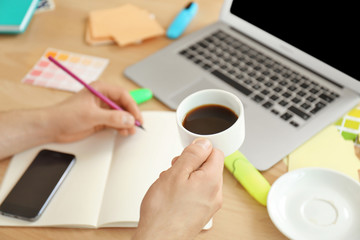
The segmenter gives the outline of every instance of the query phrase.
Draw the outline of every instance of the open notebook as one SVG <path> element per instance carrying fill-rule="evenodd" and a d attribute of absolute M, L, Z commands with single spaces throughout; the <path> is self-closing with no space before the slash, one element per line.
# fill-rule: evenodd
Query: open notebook
<path fill-rule="evenodd" d="M 160 173 L 171 166 L 171 160 L 182 152 L 183 148 L 179 139 L 174 112 L 166 111 L 148 111 L 143 113 L 145 131 L 138 129 L 135 135 L 127 137 L 121 137 L 113 130 L 104 130 L 84 140 L 68 144 L 49 144 L 33 148 L 14 156 L 10 163 L 0 189 L 0 201 L 2 201 L 38 152 L 44 148 L 72 153 L 76 155 L 77 160 L 67 177 L 45 210 L 42 216 L 35 222 L 29 222 L 0 215 L 0 226 L 42 226 L 88 228 L 113 227 L 136 227 L 139 219 L 141 201 L 151 184 L 158 178 Z M 205 228 L 212 227 L 210 222 Z"/>

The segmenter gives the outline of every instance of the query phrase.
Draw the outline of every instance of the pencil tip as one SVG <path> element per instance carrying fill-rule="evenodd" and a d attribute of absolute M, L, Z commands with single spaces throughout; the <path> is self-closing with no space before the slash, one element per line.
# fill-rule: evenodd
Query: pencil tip
<path fill-rule="evenodd" d="M 141 125 L 137 126 L 145 131 L 145 128 Z"/>

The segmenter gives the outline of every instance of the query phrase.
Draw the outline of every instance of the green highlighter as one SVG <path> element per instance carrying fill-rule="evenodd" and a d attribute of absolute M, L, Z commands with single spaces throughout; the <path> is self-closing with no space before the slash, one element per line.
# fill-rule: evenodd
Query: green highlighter
<path fill-rule="evenodd" d="M 140 88 L 138 89 L 137 89 L 130 91 L 130 94 L 137 104 L 140 104 L 147 101 L 151 99 L 153 95 L 151 90 L 146 88 Z"/>
<path fill-rule="evenodd" d="M 243 154 L 237 151 L 230 155 L 225 158 L 225 166 L 242 185 L 253 198 L 266 207 L 267 200 L 267 196 L 271 186 L 267 180 L 263 176 L 247 159 Z"/>

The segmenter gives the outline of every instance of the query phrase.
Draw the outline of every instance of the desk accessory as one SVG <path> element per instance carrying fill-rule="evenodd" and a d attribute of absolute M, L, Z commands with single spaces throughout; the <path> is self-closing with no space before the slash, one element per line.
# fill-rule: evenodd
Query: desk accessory
<path fill-rule="evenodd" d="M 300 168 L 309 167 L 322 167 L 332 169 L 343 173 L 351 177 L 355 180 L 360 181 L 358 170 L 360 172 L 360 162 L 354 153 L 354 143 L 351 141 L 345 140 L 339 133 L 335 125 L 330 125 L 288 155 L 288 171 L 292 171 Z"/>
<path fill-rule="evenodd" d="M 0 3 L 0 33 L 8 33 L 12 34 L 21 33 L 25 31 L 36 9 L 39 0 L 2 0 Z"/>
<path fill-rule="evenodd" d="M 86 88 L 93 94 L 99 98 L 105 103 L 112 108 L 116 110 L 120 110 L 122 111 L 124 110 L 120 107 L 110 99 L 108 98 L 100 92 L 99 92 L 78 77 L 68 69 L 56 60 L 51 56 L 49 56 L 48 59 L 64 71 L 68 74 L 74 79 L 78 81 L 80 83 Z M 141 124 L 138 120 L 135 120 L 135 125 L 139 127 L 140 128 L 144 129 Z"/>
<path fill-rule="evenodd" d="M 98 79 L 98 78 L 107 66 L 109 62 L 109 59 L 76 53 L 52 48 L 48 48 L 38 61 L 22 80 L 23 83 L 25 83 L 43 87 L 53 88 L 63 90 L 75 92 L 80 91 L 83 87 L 81 84 L 73 80 L 70 76 L 54 65 L 50 63 L 48 56 L 51 56 L 56 59 L 87 83 L 90 83 Z"/>
<path fill-rule="evenodd" d="M 350 140 L 354 141 L 356 137 L 360 132 L 360 106 L 357 106 L 346 114 L 335 123 L 335 125 L 345 140 Z"/>
<path fill-rule="evenodd" d="M 269 192 L 267 200 L 267 210 L 272 221 L 281 232 L 290 239 L 325 239 L 329 240 L 346 239 L 360 239 L 360 183 L 346 175 L 336 171 L 324 168 L 302 168 L 284 174 L 274 182 Z"/>
<path fill-rule="evenodd" d="M 107 43 L 111 40 L 111 41 L 116 43 L 120 46 L 125 46 L 130 44 L 139 43 L 147 39 L 163 35 L 165 31 L 155 18 L 155 16 L 148 11 L 131 4 L 126 4 L 115 8 L 95 10 L 89 13 L 89 21 L 86 32 L 86 41 L 91 45 L 95 45 Z"/>
<path fill-rule="evenodd" d="M 147 101 L 151 99 L 153 95 L 152 94 L 151 90 L 146 88 L 140 88 L 138 89 L 137 89 L 130 91 L 130 94 L 133 98 L 137 104 L 140 104 Z"/>
<path fill-rule="evenodd" d="M 266 206 L 267 202 L 267 196 L 271 186 L 261 173 L 251 164 L 243 154 L 237 151 L 232 154 L 226 157 L 225 158 L 225 166 L 241 184 L 252 197 L 262 205 Z"/>
<path fill-rule="evenodd" d="M 190 2 L 185 8 L 180 11 L 166 31 L 166 36 L 171 39 L 175 39 L 179 37 L 185 30 L 195 16 L 198 10 L 198 4 L 195 2 Z"/>
<path fill-rule="evenodd" d="M 287 158 L 288 166 L 288 170 L 291 171 L 299 168 L 308 167 L 324 167 L 339 171 L 353 178 L 358 181 L 360 180 L 360 148 L 357 144 L 356 138 L 360 132 L 360 105 L 351 110 L 341 118 L 333 124 L 325 128 L 309 140 L 289 154 Z"/>

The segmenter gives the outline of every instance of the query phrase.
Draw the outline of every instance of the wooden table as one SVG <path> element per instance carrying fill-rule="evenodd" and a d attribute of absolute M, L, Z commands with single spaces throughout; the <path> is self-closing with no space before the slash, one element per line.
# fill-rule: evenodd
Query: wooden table
<path fill-rule="evenodd" d="M 116 7 L 131 1 L 119 0 L 108 0 L 104 1 L 96 0 L 57 0 L 55 10 L 34 15 L 32 20 L 25 33 L 18 35 L 0 35 L 0 111 L 15 109 L 27 109 L 51 105 L 67 98 L 73 93 L 52 89 L 38 87 L 22 83 L 21 80 L 34 65 L 48 47 L 111 59 L 110 63 L 101 76 L 100 80 L 120 85 L 130 91 L 139 87 L 123 75 L 124 69 L 151 54 L 173 42 L 165 37 L 148 40 L 140 44 L 121 48 L 115 45 L 95 46 L 89 46 L 85 41 L 85 25 L 89 11 L 97 9 Z M 223 239 L 286 239 L 277 229 L 270 220 L 266 208 L 256 202 L 225 168 L 224 173 L 224 185 L 223 189 L 224 201 L 222 209 L 218 211 L 214 217 L 214 224 L 211 230 L 202 232 L 196 239 L 216 240 Z M 130 239 L 135 229 L 116 228 L 112 229 L 78 229 L 56 228 L 21 228 L 1 227 L 0 232 L 0 239 Z M 131 3 L 148 10 L 154 14 L 161 25 L 165 28 L 169 25 L 179 10 L 188 3 L 183 0 L 133 0 Z M 186 30 L 186 34 L 201 28 L 217 20 L 223 0 L 198 0 L 199 12 Z M 263 174 L 271 184 L 281 175 L 287 171 L 286 165 L 282 161 Z M 171 110 L 156 99 L 140 105 L 141 110 Z M 0 162 L 0 179 L 2 179 L 9 162 L 9 158 Z"/>

